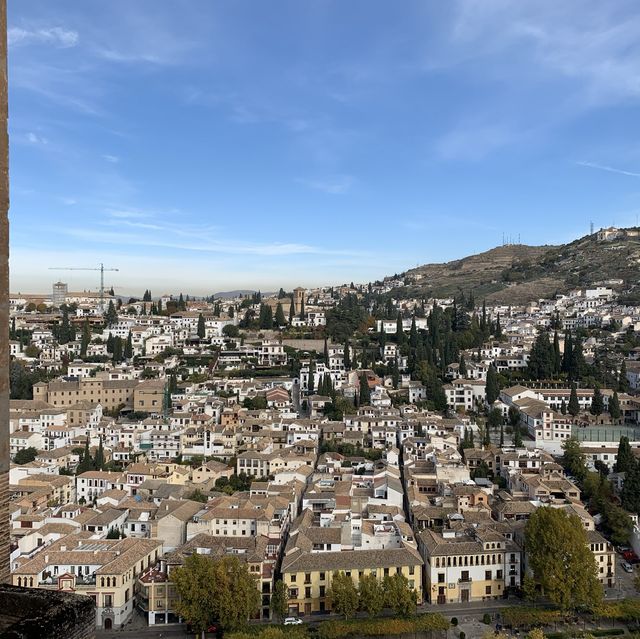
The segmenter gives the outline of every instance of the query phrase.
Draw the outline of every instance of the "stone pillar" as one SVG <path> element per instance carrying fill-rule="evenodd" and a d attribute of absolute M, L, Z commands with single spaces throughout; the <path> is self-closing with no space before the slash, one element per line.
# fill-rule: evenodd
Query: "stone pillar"
<path fill-rule="evenodd" d="M 9 198 L 9 180 L 8 167 L 9 157 L 8 134 L 8 88 L 7 65 L 7 29 L 6 0 L 0 0 L 0 582 L 8 582 L 10 577 L 9 546 L 10 529 L 9 514 L 9 342 L 9 226 L 8 220 Z"/>

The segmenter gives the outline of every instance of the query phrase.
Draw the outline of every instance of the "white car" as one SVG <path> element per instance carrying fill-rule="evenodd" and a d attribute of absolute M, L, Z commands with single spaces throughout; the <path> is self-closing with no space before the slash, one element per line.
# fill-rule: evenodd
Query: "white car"
<path fill-rule="evenodd" d="M 303 622 L 300 618 L 294 617 L 288 617 L 284 619 L 284 625 L 299 625 L 303 623 Z"/>
<path fill-rule="evenodd" d="M 621 565 L 624 570 L 629 573 L 633 572 L 633 569 L 632 565 L 625 561 L 624 561 L 620 563 L 622 564 Z"/>

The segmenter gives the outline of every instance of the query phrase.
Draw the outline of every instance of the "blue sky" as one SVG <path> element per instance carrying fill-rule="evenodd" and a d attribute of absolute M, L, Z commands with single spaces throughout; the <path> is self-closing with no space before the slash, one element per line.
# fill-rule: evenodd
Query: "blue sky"
<path fill-rule="evenodd" d="M 59 275 L 73 287 L 96 287 L 93 273 L 52 273 L 48 266 L 92 266 L 101 262 L 121 269 L 107 280 L 124 293 L 184 291 L 199 294 L 236 288 L 261 289 L 372 280 L 422 263 L 451 260 L 501 244 L 503 232 L 528 244 L 561 243 L 585 234 L 590 226 L 635 225 L 640 211 L 640 39 L 640 8 L 635 1 L 459 0 L 436 1 L 316 0 L 218 2 L 214 0 L 9 0 L 12 269 L 12 290 L 47 290 Z"/>

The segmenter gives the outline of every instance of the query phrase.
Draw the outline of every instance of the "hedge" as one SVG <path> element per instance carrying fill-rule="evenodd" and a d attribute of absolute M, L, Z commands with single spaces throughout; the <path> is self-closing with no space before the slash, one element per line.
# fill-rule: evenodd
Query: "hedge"
<path fill-rule="evenodd" d="M 503 623 L 512 627 L 549 625 L 561 620 L 563 615 L 560 611 L 523 606 L 507 607 L 501 611 Z"/>
<path fill-rule="evenodd" d="M 391 618 L 369 619 L 364 620 L 358 619 L 325 622 L 319 625 L 318 632 L 319 639 L 340 639 L 344 637 L 375 637 L 380 636 L 409 634 L 420 632 L 447 630 L 451 624 L 440 614 L 430 613 L 407 619 Z"/>

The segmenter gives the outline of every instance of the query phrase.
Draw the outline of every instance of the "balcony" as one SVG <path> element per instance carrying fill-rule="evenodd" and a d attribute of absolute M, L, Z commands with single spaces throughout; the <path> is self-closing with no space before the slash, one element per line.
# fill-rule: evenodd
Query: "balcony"
<path fill-rule="evenodd" d="M 472 578 L 468 577 L 462 577 L 458 579 L 458 583 L 462 584 L 466 583 L 470 583 L 472 582 Z"/>

